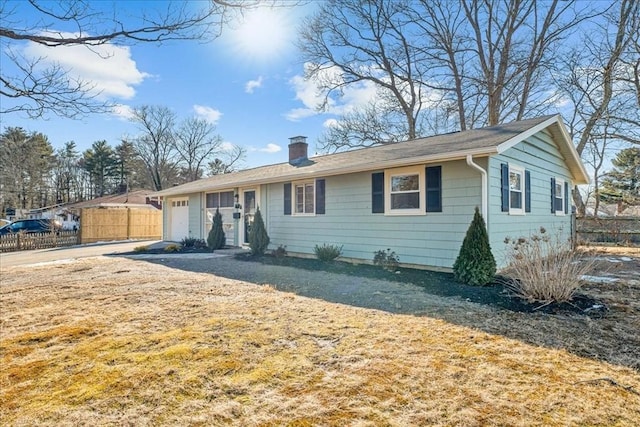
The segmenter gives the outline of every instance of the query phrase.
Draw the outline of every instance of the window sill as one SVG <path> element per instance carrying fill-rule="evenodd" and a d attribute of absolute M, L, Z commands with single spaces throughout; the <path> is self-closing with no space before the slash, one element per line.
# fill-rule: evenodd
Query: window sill
<path fill-rule="evenodd" d="M 383 214 L 386 216 L 422 216 L 426 215 L 426 212 L 420 209 L 407 209 L 405 210 L 395 210 L 387 211 Z"/>

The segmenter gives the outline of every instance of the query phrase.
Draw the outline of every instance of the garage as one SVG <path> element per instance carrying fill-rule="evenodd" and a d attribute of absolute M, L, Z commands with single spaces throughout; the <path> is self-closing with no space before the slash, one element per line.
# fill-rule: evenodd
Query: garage
<path fill-rule="evenodd" d="M 178 242 L 189 236 L 189 202 L 187 197 L 183 199 L 174 199 L 171 201 L 170 220 L 170 228 L 169 232 L 170 240 Z"/>

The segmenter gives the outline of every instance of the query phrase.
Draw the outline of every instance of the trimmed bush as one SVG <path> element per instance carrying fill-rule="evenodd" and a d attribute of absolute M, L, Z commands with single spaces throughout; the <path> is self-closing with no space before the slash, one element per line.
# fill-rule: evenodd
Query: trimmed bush
<path fill-rule="evenodd" d="M 548 235 L 545 229 L 541 226 L 539 234 L 535 234 L 528 238 L 521 237 L 517 239 L 506 238 L 508 267 L 502 272 L 507 276 L 505 286 L 517 296 L 531 302 L 538 302 L 549 303 L 570 301 L 575 293 L 581 286 L 581 276 L 585 275 L 593 268 L 595 261 L 593 257 L 588 257 L 582 252 L 572 250 L 571 243 L 568 239 L 562 240 L 559 232 L 553 238 Z"/>
<path fill-rule="evenodd" d="M 322 246 L 315 245 L 314 250 L 316 257 L 320 260 L 325 262 L 329 262 L 334 260 L 339 257 L 342 253 L 343 246 L 323 244 Z"/>
<path fill-rule="evenodd" d="M 207 247 L 207 243 L 202 239 L 195 238 L 191 237 L 184 237 L 180 243 L 183 248 L 198 248 L 196 249 Z"/>
<path fill-rule="evenodd" d="M 266 231 L 263 219 L 260 211 L 258 207 L 254 216 L 253 224 L 249 236 L 249 244 L 251 251 L 251 255 L 264 255 L 265 252 L 270 242 L 270 239 Z"/>
<path fill-rule="evenodd" d="M 208 235 L 207 240 L 207 245 L 211 251 L 223 248 L 226 243 L 226 237 L 223 228 L 223 224 L 222 217 L 217 207 L 213 220 L 212 227 Z"/>
<path fill-rule="evenodd" d="M 379 250 L 374 253 L 373 264 L 381 267 L 385 270 L 392 272 L 397 272 L 399 265 L 399 258 L 394 251 L 389 248 L 385 250 Z"/>
<path fill-rule="evenodd" d="M 453 266 L 454 278 L 459 281 L 466 284 L 483 286 L 489 284 L 494 278 L 496 271 L 496 262 L 492 254 L 485 222 L 476 206 L 474 217 L 468 229 L 464 239 L 458 256 Z"/>

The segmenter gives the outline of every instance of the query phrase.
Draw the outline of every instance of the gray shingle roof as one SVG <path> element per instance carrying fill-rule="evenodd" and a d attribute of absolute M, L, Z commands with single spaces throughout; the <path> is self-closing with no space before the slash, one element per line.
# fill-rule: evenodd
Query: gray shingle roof
<path fill-rule="evenodd" d="M 313 157 L 305 165 L 293 166 L 288 163 L 282 163 L 254 168 L 228 174 L 214 176 L 160 191 L 154 194 L 160 196 L 196 193 L 206 191 L 229 189 L 233 187 L 280 182 L 366 171 L 428 162 L 463 158 L 468 154 L 485 156 L 497 153 L 500 145 L 506 143 L 551 119 L 560 116 L 552 115 L 495 126 L 433 136 L 402 142 Z"/>

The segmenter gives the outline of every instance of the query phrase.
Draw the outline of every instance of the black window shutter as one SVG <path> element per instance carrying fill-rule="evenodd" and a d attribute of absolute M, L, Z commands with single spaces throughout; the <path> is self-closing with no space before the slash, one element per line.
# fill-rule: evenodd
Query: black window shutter
<path fill-rule="evenodd" d="M 509 212 L 509 169 L 507 164 L 501 164 L 501 208 L 502 212 Z"/>
<path fill-rule="evenodd" d="M 525 212 L 531 212 L 531 181 L 530 172 L 529 170 L 525 170 Z"/>
<path fill-rule="evenodd" d="M 555 213 L 555 195 L 556 197 L 555 191 L 555 187 L 556 181 L 555 183 L 555 178 L 552 177 L 551 180 L 551 213 Z"/>
<path fill-rule="evenodd" d="M 325 214 L 325 179 L 317 179 L 315 189 L 315 198 L 316 214 Z"/>
<path fill-rule="evenodd" d="M 372 173 L 372 213 L 384 213 L 385 209 L 384 202 L 384 172 L 377 173 Z"/>
<path fill-rule="evenodd" d="M 567 214 L 569 213 L 569 187 L 568 182 L 565 181 L 564 186 L 564 213 Z"/>
<path fill-rule="evenodd" d="M 426 174 L 426 212 L 442 212 L 442 189 L 441 166 L 435 166 L 433 167 L 426 167 L 425 176 Z"/>
<path fill-rule="evenodd" d="M 291 203 L 291 183 L 285 183 L 284 186 L 284 215 L 291 215 L 292 210 L 290 209 L 292 208 Z"/>

